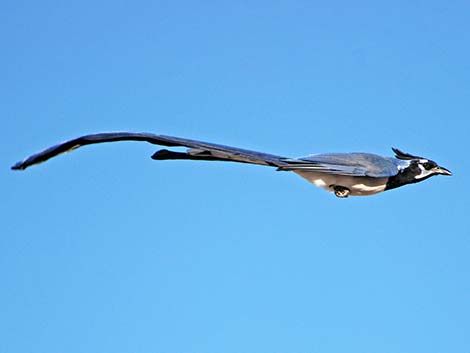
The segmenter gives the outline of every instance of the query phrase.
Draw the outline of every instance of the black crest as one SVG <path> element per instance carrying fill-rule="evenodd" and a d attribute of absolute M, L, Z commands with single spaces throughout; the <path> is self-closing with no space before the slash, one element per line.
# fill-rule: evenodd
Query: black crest
<path fill-rule="evenodd" d="M 403 152 L 400 150 L 396 148 L 392 148 L 392 149 L 395 154 L 396 158 L 403 160 L 423 159 L 426 159 L 424 158 L 419 156 L 415 156 L 408 153 Z"/>

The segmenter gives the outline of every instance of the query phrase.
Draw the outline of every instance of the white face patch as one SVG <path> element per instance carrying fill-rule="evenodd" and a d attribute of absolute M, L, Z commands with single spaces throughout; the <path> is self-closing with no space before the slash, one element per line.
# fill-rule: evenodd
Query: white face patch
<path fill-rule="evenodd" d="M 418 163 L 419 170 L 420 168 L 421 173 L 415 176 L 415 179 L 421 179 L 431 175 L 434 173 L 433 170 L 426 170 L 423 165 L 419 164 Z"/>

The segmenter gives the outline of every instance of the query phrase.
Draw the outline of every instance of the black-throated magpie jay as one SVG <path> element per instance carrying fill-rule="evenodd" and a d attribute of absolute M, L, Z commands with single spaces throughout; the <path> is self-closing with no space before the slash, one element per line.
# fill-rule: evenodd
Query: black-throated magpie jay
<path fill-rule="evenodd" d="M 58 144 L 31 156 L 14 165 L 11 169 L 22 170 L 32 165 L 40 163 L 60 154 L 86 145 L 106 142 L 125 141 L 144 141 L 152 144 L 170 147 L 187 147 L 187 152 L 179 152 L 162 149 L 151 155 L 154 160 L 182 159 L 187 160 L 225 161 L 263 165 L 273 167 L 281 171 L 292 171 L 316 185 L 334 193 L 338 197 L 344 198 L 350 196 L 364 196 L 371 195 L 405 185 L 422 181 L 434 175 L 453 175 L 450 171 L 437 165 L 434 161 L 406 153 L 394 148 L 395 158 L 380 156 L 368 153 L 335 153 L 312 155 L 300 158 L 291 158 L 194 140 L 149 133 L 113 132 L 87 135 Z"/>

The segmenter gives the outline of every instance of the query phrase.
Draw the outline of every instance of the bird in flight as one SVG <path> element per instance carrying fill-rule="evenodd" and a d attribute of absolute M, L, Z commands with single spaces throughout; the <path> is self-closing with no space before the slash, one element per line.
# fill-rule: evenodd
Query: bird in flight
<path fill-rule="evenodd" d="M 434 175 L 453 175 L 448 169 L 439 166 L 433 161 L 426 158 L 412 155 L 392 147 L 395 157 L 384 157 L 369 153 L 331 153 L 312 155 L 299 158 L 290 158 L 238 148 L 188 139 L 149 133 L 115 132 L 86 135 L 60 143 L 28 157 L 22 161 L 12 166 L 12 170 L 23 170 L 32 165 L 38 164 L 58 155 L 86 145 L 108 142 L 125 141 L 142 141 L 157 145 L 169 147 L 187 147 L 186 153 L 164 149 L 159 150 L 150 157 L 155 160 L 185 160 L 226 161 L 262 165 L 277 168 L 278 171 L 292 171 L 315 185 L 334 193 L 338 198 L 345 198 L 349 196 L 368 196 L 409 184 L 420 182 Z"/>

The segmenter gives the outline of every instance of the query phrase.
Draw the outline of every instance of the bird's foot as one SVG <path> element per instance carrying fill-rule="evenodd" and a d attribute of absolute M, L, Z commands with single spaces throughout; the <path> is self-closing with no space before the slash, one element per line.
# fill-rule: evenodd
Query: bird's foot
<path fill-rule="evenodd" d="M 350 193 L 350 189 L 347 188 L 342 186 L 334 185 L 329 186 L 332 187 L 335 194 L 335 196 L 336 196 L 340 198 L 346 198 L 348 197 Z"/>

